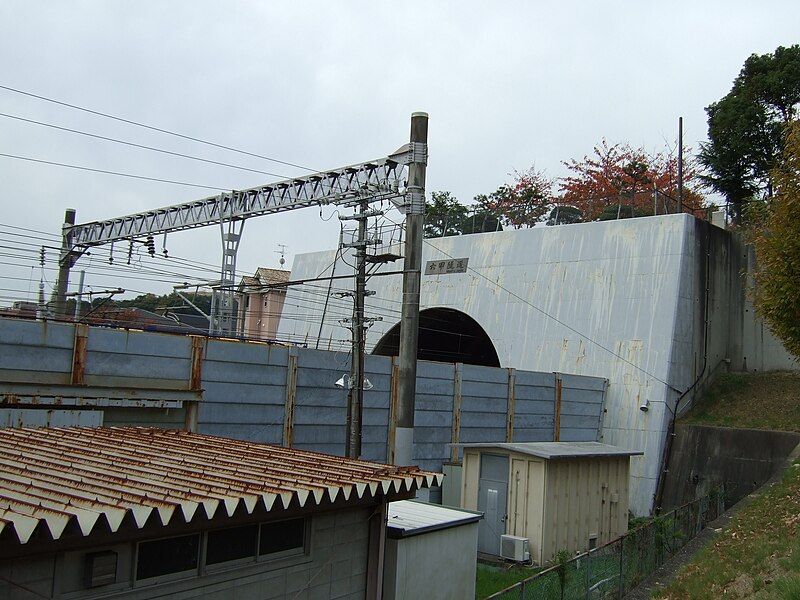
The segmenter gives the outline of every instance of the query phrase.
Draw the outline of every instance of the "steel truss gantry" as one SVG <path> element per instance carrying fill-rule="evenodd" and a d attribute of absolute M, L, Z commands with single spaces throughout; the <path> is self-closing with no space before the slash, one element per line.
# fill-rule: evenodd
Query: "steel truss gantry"
<path fill-rule="evenodd" d="M 92 247 L 124 240 L 131 241 L 151 236 L 213 225 L 222 227 L 223 256 L 219 289 L 215 290 L 210 332 L 218 334 L 232 333 L 234 325 L 233 304 L 236 256 L 244 220 L 270 214 L 329 204 L 344 206 L 360 204 L 366 197 L 370 203 L 388 199 L 402 209 L 420 204 L 418 194 L 406 189 L 409 164 L 427 159 L 427 145 L 408 143 L 388 156 L 370 161 L 241 190 L 234 190 L 198 200 L 106 220 L 74 225 L 74 211 L 70 212 L 62 230 L 63 237 L 58 281 L 54 300 L 56 312 L 64 314 L 69 270 L 84 251 Z"/>

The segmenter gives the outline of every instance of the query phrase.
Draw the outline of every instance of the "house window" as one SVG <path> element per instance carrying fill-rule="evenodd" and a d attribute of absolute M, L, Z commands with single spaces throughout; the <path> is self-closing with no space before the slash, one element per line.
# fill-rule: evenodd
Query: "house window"
<path fill-rule="evenodd" d="M 300 518 L 272 523 L 266 523 L 261 525 L 259 545 L 259 556 L 278 554 L 276 553 L 291 553 L 288 551 L 302 551 L 304 547 L 305 535 L 305 519 Z"/>
<path fill-rule="evenodd" d="M 192 571 L 196 571 L 198 567 L 198 559 L 200 534 L 193 534 L 138 543 L 136 574 L 136 580 L 148 579 L 161 576 Z"/>
<path fill-rule="evenodd" d="M 206 551 L 206 564 L 211 565 L 249 558 L 256 558 L 256 543 L 258 531 L 258 525 L 247 525 L 208 532 Z"/>

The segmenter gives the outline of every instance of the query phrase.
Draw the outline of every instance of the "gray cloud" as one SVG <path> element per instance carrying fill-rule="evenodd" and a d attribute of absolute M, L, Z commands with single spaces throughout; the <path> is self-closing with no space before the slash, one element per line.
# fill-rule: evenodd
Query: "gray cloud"
<path fill-rule="evenodd" d="M 685 116 L 687 143 L 695 147 L 705 134 L 704 106 L 724 95 L 747 55 L 795 42 L 800 6 L 797 2 L 605 2 L 601 3 L 461 2 L 295 2 L 291 3 L 167 2 L 52 2 L 6 1 L 0 5 L 0 83 L 316 168 L 328 168 L 384 155 L 407 140 L 409 113 L 422 109 L 431 113 L 429 189 L 451 189 L 462 201 L 495 188 L 513 170 L 535 164 L 556 176 L 562 174 L 561 160 L 586 154 L 603 137 L 656 149 L 675 136 L 677 116 Z M 1 222 L 57 232 L 65 206 L 75 207 L 82 222 L 206 196 L 207 191 L 66 170 L 0 158 L 4 215 Z M 197 163 L 0 119 L 0 152 L 232 188 L 255 185 L 271 178 Z M 94 117 L 0 90 L 0 111 L 287 175 L 301 171 L 208 148 Z M 315 210 L 248 221 L 239 263 L 245 271 L 260 265 L 276 266 L 276 243 L 287 243 L 291 253 L 325 249 L 335 245 L 338 223 L 321 221 Z M 210 229 L 169 236 L 171 252 L 215 265 L 219 259 L 218 230 Z M 28 277 L 31 262 L 7 258 L 1 262 L 23 262 L 23 268 L 0 265 L 0 276 Z M 139 282 L 130 289 L 169 289 L 167 284 Z M 99 287 L 115 279 L 89 276 L 89 282 Z M 1 286 L 27 289 L 25 281 Z"/>

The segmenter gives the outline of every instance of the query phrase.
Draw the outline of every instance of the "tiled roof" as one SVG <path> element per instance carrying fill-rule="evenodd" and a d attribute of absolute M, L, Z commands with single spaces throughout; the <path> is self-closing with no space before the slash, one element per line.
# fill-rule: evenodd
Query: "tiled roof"
<path fill-rule="evenodd" d="M 282 447 L 166 429 L 133 427 L 77 428 L 0 429 L 0 534 L 13 530 L 20 543 L 26 543 L 37 530 L 57 540 L 67 528 L 86 537 L 97 527 L 115 532 L 126 521 L 141 529 L 146 523 L 163 525 L 217 516 L 233 516 L 237 509 L 275 511 L 293 506 L 310 507 L 340 499 L 355 501 L 365 497 L 390 496 L 441 483 L 442 475 L 422 471 L 416 467 L 398 467 Z"/>
<path fill-rule="evenodd" d="M 257 278 L 249 276 L 243 276 L 241 279 L 240 286 L 255 286 L 259 285 L 259 281 Z"/>
<path fill-rule="evenodd" d="M 267 284 L 285 283 L 285 282 L 289 281 L 290 271 L 270 268 L 258 267 L 255 276 L 260 281 L 262 285 Z"/>

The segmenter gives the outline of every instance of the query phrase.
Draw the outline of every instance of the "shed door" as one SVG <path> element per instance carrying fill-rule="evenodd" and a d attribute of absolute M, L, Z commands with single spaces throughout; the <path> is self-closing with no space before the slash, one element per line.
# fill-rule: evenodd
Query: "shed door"
<path fill-rule="evenodd" d="M 498 556 L 500 553 L 500 536 L 506 533 L 508 477 L 509 468 L 508 457 L 488 454 L 481 454 L 477 509 L 484 513 L 484 518 L 479 522 L 478 543 L 478 551 Z"/>

